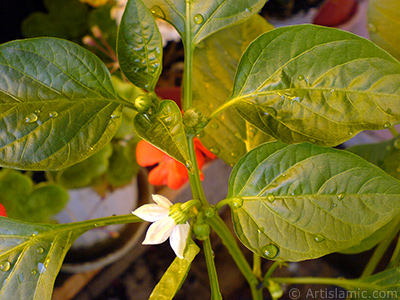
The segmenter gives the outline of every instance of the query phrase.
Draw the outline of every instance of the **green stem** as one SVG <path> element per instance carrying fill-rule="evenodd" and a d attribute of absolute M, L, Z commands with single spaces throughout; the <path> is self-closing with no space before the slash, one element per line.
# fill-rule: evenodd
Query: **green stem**
<path fill-rule="evenodd" d="M 378 264 L 390 245 L 395 236 L 398 234 L 399 230 L 398 226 L 400 222 L 400 218 L 397 218 L 397 221 L 393 222 L 392 220 L 392 226 L 387 230 L 388 234 L 387 234 L 385 239 L 382 240 L 375 250 L 373 254 L 365 268 L 360 278 L 368 277 L 368 276 L 372 275 Z"/>
<path fill-rule="evenodd" d="M 393 125 L 392 127 L 388 128 L 390 130 L 394 137 L 396 137 L 400 134 L 399 133 Z"/>
<path fill-rule="evenodd" d="M 187 0 L 186 5 L 186 12 L 185 33 L 185 37 L 183 38 L 184 46 L 184 65 L 183 98 L 183 110 L 185 111 L 192 107 L 192 79 L 193 63 L 193 59 L 194 45 L 192 41 L 191 14 L 191 4 Z"/>
<path fill-rule="evenodd" d="M 339 286 L 345 288 L 351 286 L 358 288 L 362 288 L 363 287 L 367 288 L 369 287 L 370 289 L 370 283 L 363 283 L 357 280 L 351 280 L 340 278 L 325 278 L 303 277 L 297 277 L 281 278 L 275 277 L 277 278 L 272 278 L 273 281 L 278 283 L 289 284 L 313 284 L 330 285 L 334 285 Z"/>
<path fill-rule="evenodd" d="M 210 225 L 213 229 L 218 235 L 221 239 L 223 243 L 226 247 L 241 272 L 247 281 L 250 287 L 253 298 L 253 300 L 262 300 L 262 289 L 258 289 L 259 281 L 254 274 L 250 266 L 229 229 L 219 216 L 218 214 L 213 217 L 208 219 Z"/>
<path fill-rule="evenodd" d="M 211 243 L 209 238 L 203 240 L 203 245 L 205 256 L 207 267 L 210 282 L 211 290 L 211 299 L 214 300 L 222 300 L 222 298 L 219 287 L 217 274 L 214 261 L 214 257 L 212 248 Z"/>
<path fill-rule="evenodd" d="M 275 270 L 281 263 L 282 262 L 279 262 L 275 261 L 269 269 L 264 278 L 264 283 L 265 285 L 268 280 L 272 275 Z"/>
<path fill-rule="evenodd" d="M 255 253 L 253 253 L 253 272 L 254 276 L 256 276 L 260 281 L 262 277 L 261 262 L 261 257 Z"/>
<path fill-rule="evenodd" d="M 400 239 L 398 239 L 396 246 L 396 247 L 393 253 L 390 261 L 388 265 L 388 269 L 398 267 L 400 264 Z"/>

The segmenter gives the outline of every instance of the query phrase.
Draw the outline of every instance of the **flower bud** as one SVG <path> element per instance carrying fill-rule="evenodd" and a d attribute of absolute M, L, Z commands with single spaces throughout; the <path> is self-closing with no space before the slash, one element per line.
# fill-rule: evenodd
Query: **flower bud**
<path fill-rule="evenodd" d="M 145 113 L 149 111 L 152 106 L 153 102 L 153 97 L 148 94 L 141 94 L 143 95 L 139 95 L 134 101 L 134 105 L 138 112 L 141 113 Z"/>
<path fill-rule="evenodd" d="M 211 232 L 209 224 L 196 222 L 193 226 L 193 231 L 195 235 L 198 240 L 205 240 L 210 237 L 209 236 Z"/>

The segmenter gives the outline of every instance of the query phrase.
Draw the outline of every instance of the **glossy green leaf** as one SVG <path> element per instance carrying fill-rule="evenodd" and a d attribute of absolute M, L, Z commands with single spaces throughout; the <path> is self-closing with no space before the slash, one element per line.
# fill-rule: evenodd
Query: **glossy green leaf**
<path fill-rule="evenodd" d="M 105 174 L 108 169 L 109 165 L 109 160 L 112 154 L 113 150 L 112 144 L 107 144 L 104 148 L 95 154 L 81 162 L 70 167 L 53 173 L 56 181 L 63 186 L 69 189 L 80 188 L 89 186 L 97 179 L 101 176 Z"/>
<path fill-rule="evenodd" d="M 161 35 L 153 17 L 150 11 L 141 0 L 129 0 L 122 18 L 118 34 L 117 48 L 119 64 L 121 69 L 128 79 L 134 84 L 149 91 L 154 91 L 155 86 L 161 73 L 162 67 L 162 52 L 163 48 Z"/>
<path fill-rule="evenodd" d="M 0 166 L 34 170 L 48 169 L 47 170 L 64 168 L 82 160 L 99 150 L 108 143 L 119 127 L 122 104 L 126 103 L 115 94 L 108 71 L 102 62 L 94 55 L 82 48 L 70 42 L 52 38 L 15 41 L 0 46 L 0 119 L 0 155 Z"/>
<path fill-rule="evenodd" d="M 146 4 L 151 10 L 155 16 L 164 19 L 174 25 L 177 30 L 184 39 L 190 38 L 195 43 L 197 43 L 218 30 L 225 28 L 245 20 L 256 14 L 261 10 L 266 0 L 248 0 L 238 1 L 234 0 L 214 1 L 191 1 L 179 0 L 175 1 L 163 0 L 145 0 Z M 190 28 L 190 35 L 188 35 L 188 28 Z"/>
<path fill-rule="evenodd" d="M 368 8 L 368 29 L 371 40 L 381 47 L 386 50 L 399 60 L 400 60 L 400 33 L 398 29 L 400 25 L 400 2 L 391 0 L 370 0 Z"/>
<path fill-rule="evenodd" d="M 74 241 L 85 230 L 71 230 L 72 226 L 38 225 L 34 225 L 13 220 L 6 218 L 0 218 L 0 280 L 2 283 L 2 287 L 0 291 L 0 298 L 5 299 L 46 300 L 50 300 L 52 295 L 53 285 L 62 263 L 65 255 Z"/>
<path fill-rule="evenodd" d="M 89 29 L 88 18 L 89 11 L 88 6 L 77 0 L 44 0 L 43 2 L 49 13 L 35 12 L 28 16 L 23 22 L 21 28 L 22 32 L 25 37 L 35 37 L 46 36 L 57 37 L 72 40 L 79 42 L 83 35 L 85 35 Z"/>
<path fill-rule="evenodd" d="M 297 261 L 315 258 L 352 247 L 371 235 L 398 215 L 400 208 L 400 183 L 380 169 L 355 155 L 344 151 L 307 144 L 287 145 L 280 142 L 270 142 L 255 148 L 240 160 L 234 168 L 230 178 L 228 198 L 232 199 L 231 205 L 235 230 L 241 241 L 254 252 L 267 258 L 288 261 Z"/>
<path fill-rule="evenodd" d="M 189 155 L 187 142 L 183 124 L 182 121 L 182 114 L 177 104 L 171 100 L 165 100 L 160 102 L 159 106 L 154 114 L 150 115 L 146 114 L 137 114 L 134 121 L 136 131 L 139 136 L 140 137 L 182 163 L 190 169 L 193 165 L 190 159 Z"/>
<path fill-rule="evenodd" d="M 174 260 L 165 273 L 158 284 L 156 286 L 150 296 L 149 300 L 157 300 L 161 299 L 166 300 L 172 300 L 175 295 L 180 288 L 184 281 L 190 269 L 191 264 L 194 259 L 200 250 L 198 246 L 189 238 L 185 251 L 184 255 L 184 259 L 176 258 Z"/>
<path fill-rule="evenodd" d="M 400 179 L 400 137 L 393 138 L 394 139 L 380 143 L 372 144 L 358 145 L 351 147 L 346 150 L 356 154 L 361 157 L 379 167 L 395 178 Z"/>
<path fill-rule="evenodd" d="M 67 252 L 77 237 L 86 231 L 93 228 L 106 225 L 141 221 L 139 218 L 132 215 L 124 216 L 112 217 L 77 223 L 59 225 L 39 224 L 32 224 L 13 220 L 9 218 L 0 217 L 0 282 L 2 282 L 2 286 L 0 290 L 0 299 L 6 299 L 43 300 L 48 300 L 52 299 L 52 292 L 55 279 L 59 271 L 64 258 Z"/>
<path fill-rule="evenodd" d="M 208 116 L 220 105 L 224 103 L 229 97 L 232 91 L 234 76 L 240 57 L 250 42 L 256 37 L 273 28 L 261 16 L 257 15 L 245 22 L 240 24 L 220 31 L 216 33 L 200 43 L 196 49 L 194 54 L 193 77 L 193 105 L 201 111 L 203 115 Z M 268 141 L 269 137 L 255 127 L 251 125 L 240 117 L 235 109 L 228 109 L 213 119 L 211 121 L 200 135 L 202 143 L 215 154 L 229 164 L 232 165 L 236 163 L 240 157 L 259 144 Z M 220 51 L 224 54 L 224 59 L 219 59 L 221 57 L 214 55 Z"/>
<path fill-rule="evenodd" d="M 400 97 L 400 63 L 368 40 L 340 30 L 312 25 L 297 25 L 273 30 L 262 35 L 251 44 L 242 57 L 237 71 L 232 95 L 225 107 L 233 105 L 244 118 L 271 136 L 288 143 L 295 143 L 307 141 L 322 145 L 337 145 L 349 139 L 362 130 L 369 129 L 373 130 L 387 128 L 400 121 L 400 108 L 398 104 Z"/>
<path fill-rule="evenodd" d="M 400 299 L 400 284 L 399 280 L 400 272 L 400 268 L 392 268 L 394 269 L 389 269 L 366 278 L 358 280 L 350 280 L 350 284 L 346 284 L 345 280 L 342 286 L 348 290 L 348 295 L 351 295 L 351 299 L 359 300 L 364 299 L 380 299 L 389 300 Z"/>
<path fill-rule="evenodd" d="M 66 204 L 69 198 L 67 191 L 57 184 L 46 182 L 34 185 L 30 177 L 18 171 L 9 169 L 4 169 L 0 171 L 0 190 L 2 191 L 0 195 L 0 201 L 6 208 L 8 218 L 30 222 L 49 222 L 52 216 L 56 214 L 62 210 Z"/>

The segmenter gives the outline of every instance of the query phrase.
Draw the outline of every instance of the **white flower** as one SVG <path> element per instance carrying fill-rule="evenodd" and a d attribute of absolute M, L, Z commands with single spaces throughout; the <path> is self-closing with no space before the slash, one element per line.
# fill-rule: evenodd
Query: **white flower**
<path fill-rule="evenodd" d="M 148 229 L 146 235 L 145 239 L 141 244 L 148 245 L 161 244 L 169 238 L 171 246 L 177 257 L 182 259 L 186 244 L 186 242 L 190 229 L 190 224 L 186 221 L 182 224 L 177 224 L 174 218 L 170 216 L 170 209 L 173 205 L 166 197 L 159 195 L 151 195 L 156 204 L 146 204 L 138 208 L 134 211 L 132 213 L 142 219 L 149 222 L 153 222 Z"/>

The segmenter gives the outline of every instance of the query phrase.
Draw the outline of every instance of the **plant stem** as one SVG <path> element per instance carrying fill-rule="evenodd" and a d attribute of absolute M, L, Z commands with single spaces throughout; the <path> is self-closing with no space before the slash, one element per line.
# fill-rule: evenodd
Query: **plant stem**
<path fill-rule="evenodd" d="M 250 286 L 251 292 L 254 300 L 262 300 L 262 289 L 258 289 L 259 281 L 254 274 L 250 266 L 229 229 L 219 216 L 218 214 L 213 217 L 208 219 L 210 225 L 218 235 L 228 250 L 239 269 L 247 281 Z"/>
<path fill-rule="evenodd" d="M 394 237 L 398 234 L 399 230 L 398 226 L 400 222 L 400 218 L 397 218 L 397 221 L 393 222 L 392 220 L 392 226 L 387 230 L 388 234 L 387 234 L 385 239 L 382 240 L 375 250 L 373 254 L 368 263 L 364 269 L 360 278 L 363 278 L 372 275 L 378 264 L 383 256 L 390 245 Z"/>
<path fill-rule="evenodd" d="M 370 287 L 370 283 L 365 283 L 365 284 L 357 280 L 351 280 L 339 278 L 326 278 L 304 277 L 297 277 L 281 278 L 275 277 L 277 278 L 272 278 L 273 281 L 278 283 L 289 284 L 311 284 L 332 285 L 339 286 L 345 288 L 351 286 L 358 287 L 356 288 L 363 287 Z"/>
<path fill-rule="evenodd" d="M 392 127 L 388 128 L 390 130 L 394 137 L 396 137 L 400 134 L 399 133 L 393 125 Z"/>
<path fill-rule="evenodd" d="M 393 253 L 390 261 L 387 268 L 390 269 L 390 268 L 394 268 L 400 266 L 400 240 L 398 239 L 396 246 L 396 247 Z"/>
<path fill-rule="evenodd" d="M 219 287 L 217 274 L 214 261 L 214 257 L 212 248 L 211 243 L 209 238 L 203 240 L 203 245 L 205 256 L 207 267 L 210 282 L 211 292 L 211 299 L 214 300 L 222 300 L 222 298 Z"/>
<path fill-rule="evenodd" d="M 253 272 L 254 276 L 256 276 L 260 281 L 262 277 L 261 262 L 261 257 L 255 253 L 253 253 Z"/>
<path fill-rule="evenodd" d="M 264 285 L 267 281 L 272 275 L 275 270 L 281 263 L 276 261 L 275 261 L 269 269 L 264 278 Z"/>

